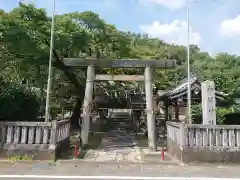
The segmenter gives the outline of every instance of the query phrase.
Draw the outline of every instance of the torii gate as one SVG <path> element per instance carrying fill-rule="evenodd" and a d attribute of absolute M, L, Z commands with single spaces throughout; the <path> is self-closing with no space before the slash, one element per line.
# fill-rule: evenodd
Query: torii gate
<path fill-rule="evenodd" d="M 135 59 L 131 60 L 127 59 L 111 60 L 99 59 L 89 58 L 85 59 L 77 58 L 64 58 L 64 64 L 68 66 L 87 67 L 87 74 L 86 83 L 83 112 L 83 116 L 81 136 L 83 145 L 88 145 L 88 137 L 90 125 L 90 120 L 91 106 L 93 94 L 94 81 L 112 80 L 113 81 L 145 81 L 146 107 L 147 116 L 148 138 L 148 147 L 150 151 L 156 151 L 157 149 L 155 129 L 155 116 L 153 108 L 153 90 L 152 83 L 153 85 L 152 70 L 153 67 L 158 68 L 174 68 L 176 63 L 175 64 L 175 60 L 170 60 L 166 61 L 160 60 L 143 60 Z M 95 67 L 108 68 L 145 68 L 144 75 L 107 75 L 99 74 L 95 75 Z"/>

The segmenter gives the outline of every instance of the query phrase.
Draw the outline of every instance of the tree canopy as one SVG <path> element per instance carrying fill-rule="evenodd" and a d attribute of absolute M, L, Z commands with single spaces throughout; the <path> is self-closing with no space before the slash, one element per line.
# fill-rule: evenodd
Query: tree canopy
<path fill-rule="evenodd" d="M 74 12 L 56 16 L 55 37 L 54 45 L 53 72 L 52 107 L 57 107 L 63 104 L 70 108 L 75 101 L 75 108 L 80 106 L 84 94 L 85 78 L 85 70 L 66 67 L 60 58 L 65 57 L 84 57 L 93 56 L 97 58 L 117 59 L 122 58 L 130 59 L 134 58 L 143 59 L 155 59 L 159 60 L 174 59 L 177 61 L 177 68 L 170 70 L 156 70 L 154 75 L 157 89 L 165 90 L 175 86 L 182 79 L 186 77 L 186 50 L 184 46 L 169 44 L 157 38 L 151 38 L 146 34 L 139 34 L 131 32 L 120 31 L 113 25 L 106 22 L 96 13 L 89 11 L 83 12 Z M 28 5 L 20 3 L 18 7 L 9 12 L 0 11 L 0 66 L 1 70 L 0 77 L 6 81 L 24 84 L 41 89 L 41 103 L 43 106 L 44 100 L 44 95 L 47 84 L 50 35 L 51 18 L 48 17 L 44 9 L 39 9 L 30 4 Z M 212 58 L 208 53 L 202 51 L 195 45 L 191 45 L 190 49 L 191 53 L 191 70 L 201 78 L 214 80 L 218 91 L 222 91 L 229 94 L 233 98 L 239 97 L 240 75 L 240 56 L 221 53 Z M 140 69 L 135 68 L 133 69 L 99 69 L 96 71 L 107 73 L 129 74 L 140 73 Z M 108 89 L 119 88 L 119 84 L 105 84 L 103 88 Z M 138 84 L 128 84 L 129 88 L 139 88 Z"/>

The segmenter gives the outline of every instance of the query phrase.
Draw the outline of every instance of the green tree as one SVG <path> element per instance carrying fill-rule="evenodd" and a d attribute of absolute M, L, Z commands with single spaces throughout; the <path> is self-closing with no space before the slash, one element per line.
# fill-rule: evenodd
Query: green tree
<path fill-rule="evenodd" d="M 158 59 L 159 61 L 169 59 L 175 59 L 177 63 L 177 68 L 169 70 L 156 69 L 154 76 L 157 89 L 166 90 L 176 86 L 187 75 L 186 64 L 186 48 L 182 46 L 168 44 L 163 41 L 156 38 L 151 38 L 146 35 L 120 31 L 113 25 L 107 23 L 95 13 L 90 11 L 84 12 L 74 12 L 56 16 L 55 36 L 53 66 L 53 74 L 52 101 L 52 106 L 57 107 L 57 113 L 61 112 L 61 106 L 65 106 L 69 107 L 74 104 L 72 120 L 77 120 L 80 114 L 81 102 L 84 96 L 85 78 L 85 69 L 70 68 L 64 65 L 61 59 L 63 57 L 80 57 L 84 58 L 91 56 L 98 58 L 113 59 L 125 58 L 126 59 Z M 30 86 L 41 89 L 41 97 L 45 96 L 45 90 L 47 86 L 48 67 L 51 18 L 47 17 L 45 10 L 36 8 L 32 5 L 21 4 L 9 13 L 0 10 L 0 50 L 1 58 L 0 60 L 1 76 L 8 81 L 13 81 L 20 84 L 24 82 Z M 191 71 L 199 76 L 203 80 L 210 79 L 214 80 L 216 85 L 216 89 L 229 94 L 231 101 L 238 96 L 238 88 L 240 85 L 240 57 L 223 53 L 213 57 L 209 56 L 208 53 L 202 52 L 197 46 L 193 45 L 190 47 L 191 53 Z M 111 84 L 107 83 L 100 85 L 102 92 L 110 94 L 113 89 L 133 89 L 140 91 L 141 83 L 120 83 Z M 143 73 L 143 69 L 134 68 L 127 69 L 97 69 L 97 73 L 105 73 L 128 74 Z M 44 103 L 44 99 L 42 98 L 40 102 Z M 121 96 L 119 92 L 117 98 Z"/>

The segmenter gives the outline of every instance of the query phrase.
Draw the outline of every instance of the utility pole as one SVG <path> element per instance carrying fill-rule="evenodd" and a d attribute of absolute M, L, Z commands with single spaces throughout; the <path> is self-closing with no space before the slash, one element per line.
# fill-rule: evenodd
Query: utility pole
<path fill-rule="evenodd" d="M 52 14 L 51 31 L 50 48 L 49 63 L 48 76 L 47 93 L 46 99 L 45 114 L 45 122 L 48 122 L 50 119 L 50 97 L 52 81 L 52 60 L 53 54 L 54 38 L 54 31 L 55 15 L 55 0 L 53 0 L 53 7 Z"/>
<path fill-rule="evenodd" d="M 191 109 L 191 82 L 190 61 L 190 20 L 189 16 L 190 8 L 190 4 L 189 0 L 187 2 L 187 68 L 188 84 L 188 98 L 187 96 L 188 100 L 188 123 L 191 124 L 192 124 Z"/>

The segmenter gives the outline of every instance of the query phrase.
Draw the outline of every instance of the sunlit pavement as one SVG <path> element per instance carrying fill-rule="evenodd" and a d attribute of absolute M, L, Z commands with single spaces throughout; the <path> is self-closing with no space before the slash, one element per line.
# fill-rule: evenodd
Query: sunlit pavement
<path fill-rule="evenodd" d="M 131 162 L 140 162 L 142 158 L 141 159 L 141 154 L 138 148 L 138 147 L 135 146 L 134 137 L 123 131 L 111 131 L 113 132 L 109 132 L 108 136 L 104 137 L 103 138 L 101 143 L 99 149 L 91 151 L 88 152 L 84 158 L 85 161 L 100 162 L 111 162 L 109 161 L 116 162 L 124 161 Z"/>
<path fill-rule="evenodd" d="M 132 176 L 143 177 L 202 177 L 219 177 L 217 178 L 225 177 L 223 178 L 232 177 L 240 177 L 240 171 L 239 173 L 240 166 L 234 165 L 177 165 L 155 164 L 131 163 L 91 163 L 72 161 L 63 162 L 54 164 L 45 162 L 25 163 L 24 162 L 8 163 L 4 162 L 0 163 L 0 180 L 8 177 L 2 177 L 1 175 L 37 175 L 60 176 L 81 176 L 79 177 L 86 176 L 127 176 L 134 177 Z M 59 177 L 54 179 L 60 179 Z"/>

